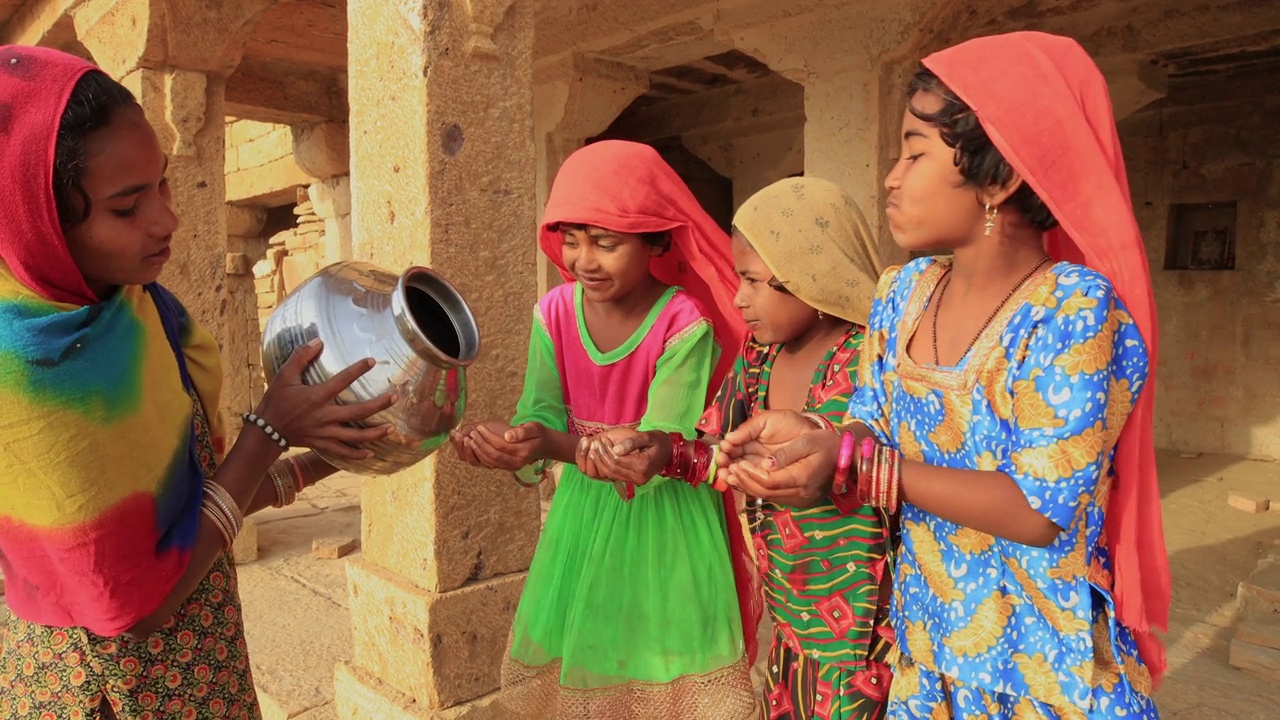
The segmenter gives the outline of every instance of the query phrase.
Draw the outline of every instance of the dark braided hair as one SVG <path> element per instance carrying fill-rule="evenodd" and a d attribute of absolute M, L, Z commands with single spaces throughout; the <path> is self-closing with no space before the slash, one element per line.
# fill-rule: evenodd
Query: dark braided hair
<path fill-rule="evenodd" d="M 81 184 L 87 163 L 86 142 L 91 134 L 106 127 L 120 109 L 136 104 L 136 100 L 128 89 L 102 72 L 94 70 L 83 75 L 73 89 L 60 121 L 56 140 L 52 186 L 59 222 L 64 232 L 86 221 L 91 213 L 91 200 Z"/>
<path fill-rule="evenodd" d="M 907 89 L 908 108 L 913 116 L 938 128 L 942 141 L 955 151 L 954 162 L 967 186 L 984 188 L 1004 186 L 1013 177 L 1014 171 L 989 138 L 972 109 L 968 106 L 930 70 L 922 66 L 909 82 Z M 1058 222 L 1049 209 L 1027 183 L 1023 182 L 1004 204 L 1018 210 L 1037 230 L 1046 231 L 1057 227 Z M 910 100 L 921 92 L 933 93 L 943 100 L 943 107 L 934 113 L 925 113 L 911 105 Z"/>

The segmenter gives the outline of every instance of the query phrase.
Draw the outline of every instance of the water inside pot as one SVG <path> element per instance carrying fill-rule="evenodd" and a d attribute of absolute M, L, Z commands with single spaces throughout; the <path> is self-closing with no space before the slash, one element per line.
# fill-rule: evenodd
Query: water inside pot
<path fill-rule="evenodd" d="M 405 298 L 409 314 L 420 331 L 436 349 L 453 359 L 461 359 L 462 349 L 462 341 L 455 322 L 442 304 L 426 290 L 409 284 L 405 289 Z"/>

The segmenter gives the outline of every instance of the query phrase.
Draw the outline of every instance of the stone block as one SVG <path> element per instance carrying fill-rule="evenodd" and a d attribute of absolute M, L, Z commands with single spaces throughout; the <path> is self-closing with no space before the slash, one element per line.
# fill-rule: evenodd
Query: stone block
<path fill-rule="evenodd" d="M 351 215 L 343 215 L 338 218 L 326 220 L 322 246 L 322 256 L 324 265 L 351 258 L 352 249 L 351 220 Z"/>
<path fill-rule="evenodd" d="M 1237 599 L 1242 613 L 1280 613 L 1280 562 L 1263 560 L 1249 577 L 1238 584 Z"/>
<path fill-rule="evenodd" d="M 411 582 L 437 592 L 445 592 L 475 581 L 527 570 L 537 543 L 539 511 L 538 494 L 510 488 L 510 477 L 464 465 L 450 452 L 439 452 L 396 476 L 371 478 L 362 487 L 362 552 L 367 559 L 404 576 Z"/>
<path fill-rule="evenodd" d="M 336 537 L 314 538 L 312 545 L 312 556 L 321 559 L 340 559 L 354 550 L 358 545 L 358 539 L 344 536 L 334 536 Z"/>
<path fill-rule="evenodd" d="M 319 264 L 315 253 L 309 251 L 287 256 L 281 263 L 281 274 L 284 291 L 288 293 L 319 270 Z"/>
<path fill-rule="evenodd" d="M 444 593 L 431 593 L 364 559 L 353 559 L 347 563 L 355 663 L 424 707 L 436 710 L 452 707 L 494 691 L 498 688 L 501 659 L 504 655 L 514 613 L 525 578 L 524 574 L 510 575 Z"/>
<path fill-rule="evenodd" d="M 1253 615 L 1243 621 L 1236 630 L 1235 639 L 1244 643 L 1274 650 L 1280 650 L 1280 614 L 1267 613 Z"/>
<path fill-rule="evenodd" d="M 1228 496 L 1228 505 L 1236 509 L 1255 514 L 1267 511 L 1270 505 L 1269 499 L 1257 497 L 1241 493 L 1231 492 Z"/>
<path fill-rule="evenodd" d="M 226 211 L 227 231 L 229 235 L 243 237 L 257 237 L 261 231 L 266 221 L 266 212 L 264 208 L 253 206 L 233 204 L 226 204 Z"/>
<path fill-rule="evenodd" d="M 239 169 L 243 170 L 261 167 L 283 158 L 291 156 L 293 151 L 292 139 L 290 131 L 286 128 L 282 130 L 276 130 L 261 137 L 252 140 L 236 148 L 239 161 Z"/>
<path fill-rule="evenodd" d="M 285 237 L 285 246 L 292 254 L 296 252 L 309 250 L 319 245 L 322 239 L 322 232 L 294 232 Z"/>
<path fill-rule="evenodd" d="M 225 260 L 225 271 L 228 275 L 239 276 L 243 276 L 251 274 L 253 265 L 252 259 L 245 253 L 227 253 Z"/>
<path fill-rule="evenodd" d="M 1280 650 L 1258 646 L 1237 639 L 1231 641 L 1229 648 L 1229 664 L 1247 674 L 1276 686 L 1280 686 Z"/>
<path fill-rule="evenodd" d="M 322 180 L 347 174 L 350 167 L 350 149 L 348 124 L 343 123 L 321 123 L 316 125 L 295 127 L 293 131 L 293 154 L 299 166 L 311 175 Z"/>
<path fill-rule="evenodd" d="M 335 693 L 335 704 L 339 720 L 427 720 L 434 717 L 409 697 L 397 691 L 361 669 L 346 663 L 340 663 L 336 666 L 334 679 Z"/>
<path fill-rule="evenodd" d="M 231 549 L 231 559 L 234 564 L 239 565 L 255 562 L 259 556 L 258 531 L 254 518 L 250 517 L 244 519 L 244 526 L 236 538 Z"/>
<path fill-rule="evenodd" d="M 350 214 L 351 208 L 350 179 L 348 174 L 315 183 L 308 188 L 308 194 L 316 215 L 327 220 Z"/>
<path fill-rule="evenodd" d="M 242 168 L 226 175 L 226 200 L 230 202 L 249 202 L 270 205 L 276 205 L 291 202 L 295 196 L 295 188 L 309 184 L 315 180 L 299 167 L 292 156 L 286 156 L 262 166 L 248 169 Z"/>

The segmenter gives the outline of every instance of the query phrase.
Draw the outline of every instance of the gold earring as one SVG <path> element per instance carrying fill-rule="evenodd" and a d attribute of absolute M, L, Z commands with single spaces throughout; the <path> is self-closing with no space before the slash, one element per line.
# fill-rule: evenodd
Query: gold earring
<path fill-rule="evenodd" d="M 825 314 L 823 311 L 819 310 L 817 312 L 818 320 L 821 321 L 825 319 Z"/>
<path fill-rule="evenodd" d="M 986 202 L 985 208 L 984 236 L 991 236 L 994 230 L 998 213 L 998 208 Z"/>

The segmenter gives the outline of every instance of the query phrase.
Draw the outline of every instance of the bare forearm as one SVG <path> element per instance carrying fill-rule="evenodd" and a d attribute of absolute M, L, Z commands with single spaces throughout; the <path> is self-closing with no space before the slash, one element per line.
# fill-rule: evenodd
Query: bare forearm
<path fill-rule="evenodd" d="M 1024 494 L 1014 480 L 1004 473 L 962 469 L 945 468 L 904 460 L 901 467 L 901 496 L 904 501 L 942 518 L 963 526 L 1026 545 L 1044 547 L 1052 543 L 1062 529 L 1029 505 Z"/>
<path fill-rule="evenodd" d="M 548 428 L 547 431 L 546 446 L 543 458 L 568 464 L 575 464 L 578 445 L 581 440 L 581 436 L 562 432 Z"/>
<path fill-rule="evenodd" d="M 300 491 L 340 471 L 313 451 L 307 451 L 290 458 L 279 458 L 274 464 L 289 477 L 300 476 L 297 486 Z M 273 482 L 261 482 L 257 493 L 245 514 L 249 515 L 275 505 L 280 499 L 279 492 Z"/>

